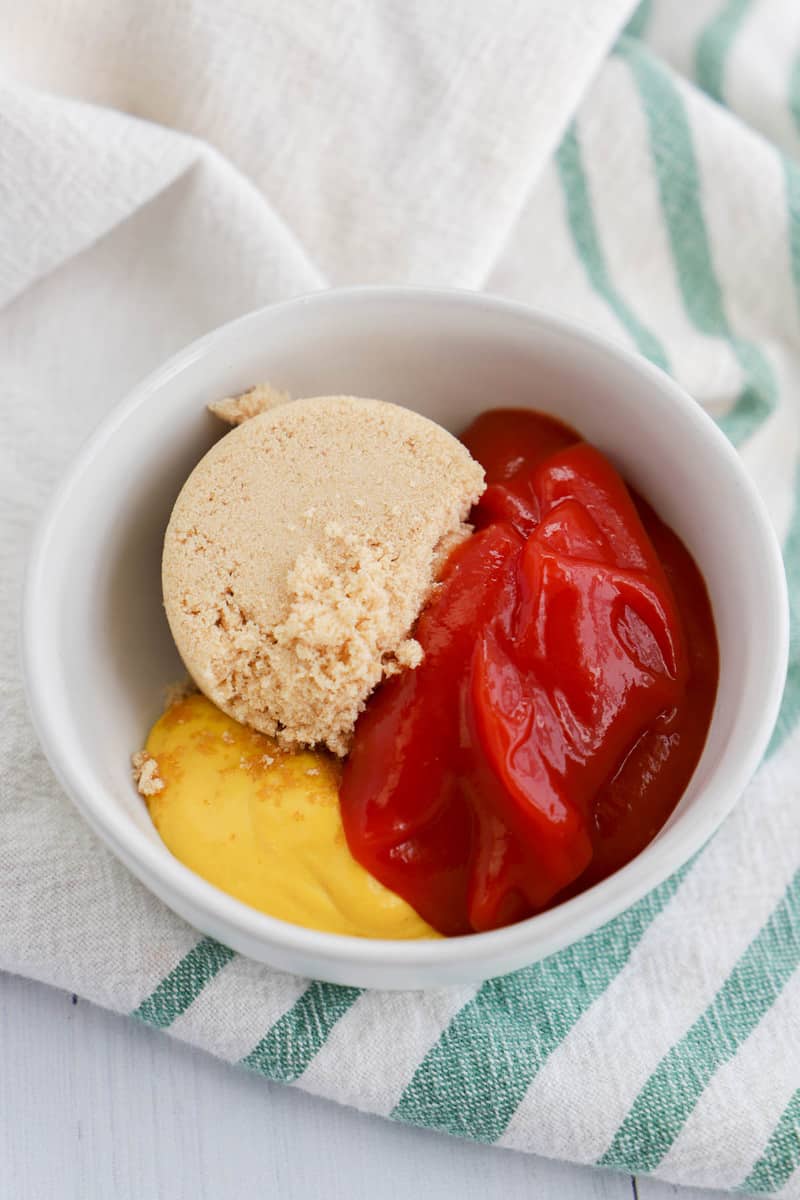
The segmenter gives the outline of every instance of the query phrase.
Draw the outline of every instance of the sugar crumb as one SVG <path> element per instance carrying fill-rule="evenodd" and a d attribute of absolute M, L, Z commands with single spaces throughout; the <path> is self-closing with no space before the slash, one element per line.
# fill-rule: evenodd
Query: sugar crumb
<path fill-rule="evenodd" d="M 164 788 L 165 784 L 159 773 L 157 760 L 146 751 L 142 749 L 133 754 L 131 758 L 132 775 L 136 786 L 139 792 L 143 797 L 148 798 L 160 793 Z"/>
<path fill-rule="evenodd" d="M 251 418 L 278 406 L 292 401 L 290 394 L 274 388 L 268 382 L 257 385 L 242 393 L 213 402 L 207 406 L 210 412 L 232 426 L 237 426 Z"/>
<path fill-rule="evenodd" d="M 411 669 L 415 669 L 422 663 L 424 656 L 424 652 L 420 643 L 416 639 L 410 638 L 402 642 L 395 653 L 396 660 L 400 667 Z"/>

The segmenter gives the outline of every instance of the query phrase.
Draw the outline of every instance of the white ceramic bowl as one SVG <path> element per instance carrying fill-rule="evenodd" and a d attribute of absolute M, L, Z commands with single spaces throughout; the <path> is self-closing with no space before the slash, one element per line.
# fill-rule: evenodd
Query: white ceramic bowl
<path fill-rule="evenodd" d="M 38 734 L 57 776 L 86 820 L 134 874 L 179 915 L 247 956 L 293 972 L 345 984 L 394 988 L 437 986 L 490 977 L 532 962 L 581 937 L 643 896 L 698 850 L 730 810 L 763 756 L 776 716 L 786 672 L 789 611 L 780 552 L 762 503 L 729 444 L 695 402 L 658 369 L 559 319 L 483 294 L 449 291 L 365 288 L 324 292 L 252 313 L 195 342 L 143 382 L 103 423 L 76 459 L 42 520 L 31 555 L 24 603 L 23 654 L 31 709 Z M 720 647 L 720 687 L 707 744 L 688 788 L 664 829 L 640 855 L 617 874 L 551 911 L 495 932 L 441 941 L 402 942 L 366 940 L 311 931 L 261 914 L 221 892 L 180 864 L 162 844 L 130 779 L 129 758 L 158 714 L 163 686 L 183 674 L 160 603 L 160 558 L 163 532 L 185 476 L 221 432 L 204 405 L 264 379 L 296 396 L 343 393 L 371 396 L 413 407 L 456 432 L 489 406 L 530 406 L 557 415 L 602 449 L 682 538 L 701 566 L 711 594 Z"/>

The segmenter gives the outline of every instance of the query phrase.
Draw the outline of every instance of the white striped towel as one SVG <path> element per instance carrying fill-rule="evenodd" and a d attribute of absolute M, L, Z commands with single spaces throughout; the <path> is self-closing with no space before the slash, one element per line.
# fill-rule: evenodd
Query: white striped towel
<path fill-rule="evenodd" d="M 0 377 L 5 435 L 2 441 L 2 791 L 0 795 L 0 966 L 64 987 L 267 1075 L 386 1116 L 545 1155 L 624 1168 L 678 1182 L 800 1197 L 800 807 L 797 802 L 800 729 L 800 11 L 797 0 L 653 0 L 632 13 L 632 0 L 518 0 L 452 5 L 440 0 L 311 0 L 290 7 L 275 0 L 121 0 L 109 5 L 0 0 Z M 597 934 L 534 967 L 478 987 L 403 996 L 359 991 L 277 975 L 199 936 L 148 895 L 94 839 L 58 791 L 27 723 L 15 659 L 16 592 L 29 531 L 52 483 L 90 427 L 139 376 L 186 341 L 246 309 L 302 291 L 352 281 L 454 284 L 491 290 L 569 314 L 669 370 L 723 425 L 761 489 L 783 543 L 792 597 L 792 667 L 769 757 L 729 820 L 690 865 Z"/>

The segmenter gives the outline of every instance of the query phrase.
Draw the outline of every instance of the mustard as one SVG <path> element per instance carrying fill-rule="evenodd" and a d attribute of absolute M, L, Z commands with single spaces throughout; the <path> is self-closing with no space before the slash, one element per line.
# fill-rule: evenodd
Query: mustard
<path fill-rule="evenodd" d="M 409 939 L 439 936 L 405 901 L 382 885 L 350 855 L 340 816 L 338 790 L 341 768 L 338 760 L 325 752 L 286 752 L 271 739 L 235 722 L 199 693 L 173 704 L 152 727 L 145 748 L 156 761 L 162 788 L 146 799 L 153 823 L 171 853 L 204 879 L 252 907 L 295 924 L 319 930 L 370 938 Z"/>

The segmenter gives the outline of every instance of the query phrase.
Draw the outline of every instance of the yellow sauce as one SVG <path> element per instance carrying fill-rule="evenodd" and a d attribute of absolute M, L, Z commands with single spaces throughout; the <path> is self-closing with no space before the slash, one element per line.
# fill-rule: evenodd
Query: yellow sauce
<path fill-rule="evenodd" d="M 202 695 L 192 695 L 169 708 L 151 729 L 145 749 L 156 760 L 163 789 L 147 799 L 152 821 L 169 850 L 184 864 L 227 893 L 268 914 L 312 929 L 366 937 L 407 939 L 439 936 L 408 904 L 377 881 L 351 856 L 344 835 L 338 803 L 339 763 L 330 755 L 314 752 L 289 753 L 278 748 L 274 741 L 233 721 Z"/>

